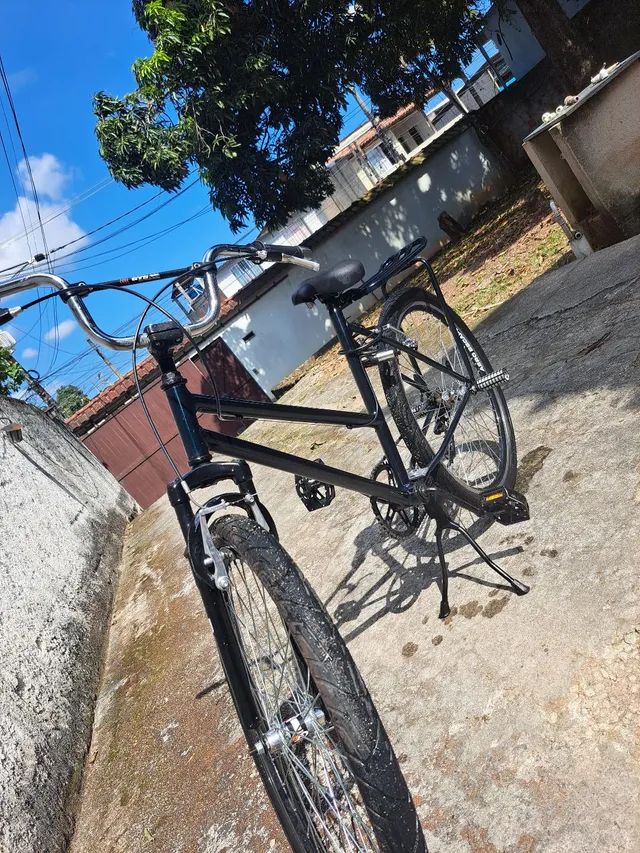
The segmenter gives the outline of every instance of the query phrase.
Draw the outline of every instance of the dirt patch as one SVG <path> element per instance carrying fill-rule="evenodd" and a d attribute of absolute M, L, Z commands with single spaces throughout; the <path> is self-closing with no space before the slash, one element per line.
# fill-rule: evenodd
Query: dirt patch
<path fill-rule="evenodd" d="M 114 608 L 114 623 L 84 785 L 83 801 L 70 853 L 86 853 L 91 850 L 173 853 L 240 850 L 256 853 L 288 850 L 257 776 L 225 685 L 208 623 L 181 551 L 182 547 L 169 506 L 147 512 L 132 526 L 123 573 Z"/>
<path fill-rule="evenodd" d="M 418 649 L 418 645 L 413 642 L 407 642 L 403 647 L 401 652 L 402 656 L 407 657 L 411 657 L 415 654 Z"/>
<path fill-rule="evenodd" d="M 551 448 L 544 446 L 539 446 L 526 454 L 522 459 L 517 471 L 516 489 L 525 495 L 533 479 L 542 468 L 546 459 L 552 451 Z"/>
<path fill-rule="evenodd" d="M 489 603 L 485 605 L 482 611 L 482 615 L 487 618 L 491 618 L 503 610 L 507 604 L 510 597 L 506 595 L 499 598 L 494 598 Z"/>
<path fill-rule="evenodd" d="M 458 611 L 465 619 L 470 619 L 482 612 L 482 605 L 480 605 L 478 601 L 474 600 L 463 605 L 459 606 Z"/>

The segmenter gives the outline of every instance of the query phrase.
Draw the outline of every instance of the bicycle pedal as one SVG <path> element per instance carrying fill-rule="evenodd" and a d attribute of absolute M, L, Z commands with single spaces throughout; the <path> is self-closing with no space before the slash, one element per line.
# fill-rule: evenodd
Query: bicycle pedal
<path fill-rule="evenodd" d="M 489 373 L 480 375 L 473 386 L 471 388 L 472 393 L 476 393 L 478 391 L 485 391 L 504 383 L 508 381 L 510 377 L 506 370 L 500 369 Z"/>
<path fill-rule="evenodd" d="M 528 520 L 530 516 L 528 503 L 524 495 L 513 490 L 501 488 L 488 490 L 481 494 L 481 502 L 483 511 L 494 518 L 503 525 L 509 525 Z"/>
<path fill-rule="evenodd" d="M 300 475 L 295 475 L 295 482 L 296 493 L 309 512 L 329 506 L 335 497 L 335 488 L 334 486 L 315 479 L 306 478 Z M 316 459 L 315 462 L 322 463 L 323 459 Z"/>

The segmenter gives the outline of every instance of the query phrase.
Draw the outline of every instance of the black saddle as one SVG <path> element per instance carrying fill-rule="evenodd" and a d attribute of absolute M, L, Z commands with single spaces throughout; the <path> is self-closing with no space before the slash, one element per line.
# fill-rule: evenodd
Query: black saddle
<path fill-rule="evenodd" d="M 313 302 L 318 298 L 328 297 L 342 292 L 349 289 L 363 279 L 365 271 L 361 261 L 345 260 L 326 272 L 313 276 L 302 283 L 291 297 L 294 305 Z"/>

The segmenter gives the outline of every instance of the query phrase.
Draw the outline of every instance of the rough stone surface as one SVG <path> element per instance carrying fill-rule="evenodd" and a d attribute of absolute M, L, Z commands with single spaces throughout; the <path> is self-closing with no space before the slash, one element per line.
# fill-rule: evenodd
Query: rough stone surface
<path fill-rule="evenodd" d="M 133 501 L 97 460 L 64 428 L 33 407 L 15 400 L 0 399 L 0 427 L 13 420 L 23 424 L 23 441 L 15 446 L 0 432 L 0 786 L 0 852 L 5 853 L 54 853 L 67 848 L 91 725 L 113 585 L 127 519 L 134 509 Z"/>
<path fill-rule="evenodd" d="M 343 632 L 376 700 L 416 799 L 431 851 L 454 853 L 583 853 L 640 850 L 640 633 L 637 557 L 640 534 L 640 455 L 638 428 L 640 237 L 544 276 L 506 302 L 476 331 L 496 366 L 510 369 L 507 393 L 519 443 L 520 483 L 531 503 L 532 521 L 512 528 L 489 527 L 465 517 L 485 548 L 510 571 L 532 585 L 524 599 L 512 595 L 456 536 L 447 541 L 452 613 L 443 623 L 438 620 L 438 574 L 432 528 L 399 543 L 386 539 L 375 523 L 366 498 L 340 491 L 331 507 L 309 515 L 295 496 L 292 477 L 256 469 L 258 488 L 280 527 L 281 538 L 313 583 Z M 206 624 L 189 581 L 177 529 L 163 500 L 133 525 L 111 644 L 74 853 L 98 849 L 160 853 L 284 850 L 243 749 Z M 362 472 L 369 472 L 381 455 L 370 432 L 255 423 L 246 435 Z M 346 373 L 337 371 L 323 386 L 300 383 L 284 399 L 316 405 L 355 406 L 356 392 Z"/>

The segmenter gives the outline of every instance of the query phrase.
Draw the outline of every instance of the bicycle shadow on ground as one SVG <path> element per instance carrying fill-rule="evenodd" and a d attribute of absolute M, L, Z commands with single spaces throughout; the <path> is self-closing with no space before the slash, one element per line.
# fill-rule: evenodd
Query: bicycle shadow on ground
<path fill-rule="evenodd" d="M 403 540 L 395 540 L 375 521 L 358 533 L 354 541 L 355 547 L 351 568 L 324 602 L 346 642 L 352 641 L 386 615 L 402 613 L 416 604 L 422 594 L 434 584 L 438 590 L 438 603 L 441 589 L 441 574 L 435 540 L 435 527 L 430 518 L 423 522 L 415 535 Z M 459 577 L 490 589 L 512 591 L 506 582 L 486 580 L 487 574 L 469 574 L 467 570 L 485 565 L 460 534 L 447 530 L 442 538 L 450 579 Z M 472 536 L 478 537 L 494 523 L 488 519 L 476 519 L 467 527 Z M 491 552 L 490 556 L 497 561 L 506 557 L 522 553 L 523 549 L 520 545 Z M 465 547 L 469 550 L 459 565 L 451 569 L 449 555 Z M 371 555 L 383 563 L 387 570 L 381 574 L 373 569 L 367 559 Z M 435 616 L 438 605 L 434 599 Z M 467 526 L 467 520 L 463 518 L 461 523 Z M 352 623 L 357 623 L 345 630 Z"/>

